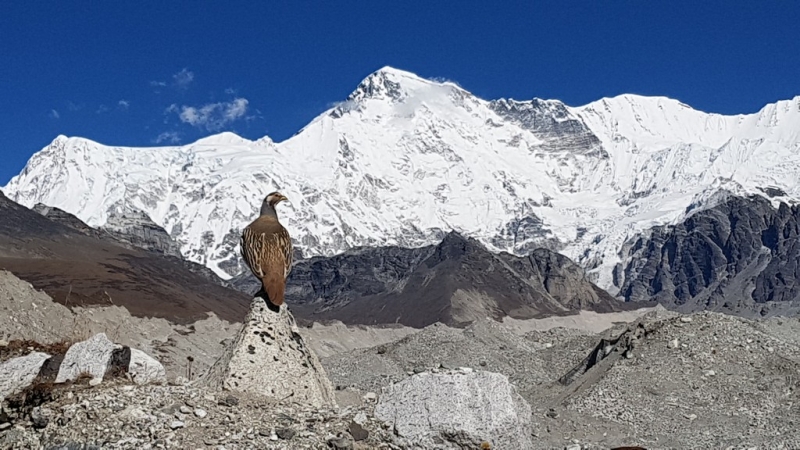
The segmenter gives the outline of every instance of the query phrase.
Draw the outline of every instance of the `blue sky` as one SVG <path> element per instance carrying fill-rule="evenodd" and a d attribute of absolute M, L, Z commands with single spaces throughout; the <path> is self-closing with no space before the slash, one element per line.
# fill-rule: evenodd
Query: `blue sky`
<path fill-rule="evenodd" d="M 85 137 L 110 145 L 140 146 L 189 142 L 227 129 L 252 140 L 267 135 L 278 141 L 286 139 L 335 102 L 344 99 L 366 75 L 387 64 L 426 77 L 451 79 L 482 98 L 553 98 L 574 106 L 623 93 L 670 96 L 701 110 L 724 113 L 751 113 L 771 102 L 800 94 L 800 3 L 780 1 L 674 1 L 542 2 L 412 1 L 397 2 L 217 1 L 171 2 L 155 1 L 117 2 L 14 0 L 0 3 L 0 186 L 21 170 L 29 157 L 60 134 Z"/>

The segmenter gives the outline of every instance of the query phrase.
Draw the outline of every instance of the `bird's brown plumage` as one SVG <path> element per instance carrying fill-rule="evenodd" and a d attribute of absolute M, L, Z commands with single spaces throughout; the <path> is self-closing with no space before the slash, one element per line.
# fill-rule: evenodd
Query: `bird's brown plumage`
<path fill-rule="evenodd" d="M 274 211 L 274 204 L 281 200 L 277 200 L 273 203 L 268 204 L 269 214 L 265 214 L 262 208 L 262 215 L 244 229 L 241 238 L 241 250 L 243 258 L 254 275 L 261 280 L 263 290 L 272 304 L 279 306 L 284 303 L 285 283 L 291 270 L 293 249 L 291 239 L 287 230 L 280 224 Z M 265 203 L 270 199 L 273 194 L 269 195 Z M 280 195 L 281 199 L 286 198 Z"/>

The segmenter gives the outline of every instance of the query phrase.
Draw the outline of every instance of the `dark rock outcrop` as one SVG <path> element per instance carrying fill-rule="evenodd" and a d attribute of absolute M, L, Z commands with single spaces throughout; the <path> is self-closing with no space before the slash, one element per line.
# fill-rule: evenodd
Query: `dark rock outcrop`
<path fill-rule="evenodd" d="M 114 237 L 135 247 L 162 254 L 182 258 L 178 245 L 163 228 L 159 226 L 145 213 L 138 210 L 128 209 L 122 212 L 111 211 L 106 224 L 102 228 Z"/>
<path fill-rule="evenodd" d="M 474 239 L 467 239 L 454 232 L 447 235 L 439 245 L 411 249 L 395 247 L 357 249 L 331 258 L 317 257 L 296 262 L 287 284 L 287 299 L 300 322 L 335 320 L 350 324 L 384 324 L 399 323 L 414 327 L 422 327 L 438 322 L 462 327 L 478 318 L 489 316 L 498 319 L 508 316 L 521 319 L 571 313 L 579 309 L 602 311 L 617 310 L 625 306 L 586 279 L 583 270 L 568 258 L 545 249 L 538 249 L 526 258 L 505 253 L 493 254 Z M 249 293 L 257 292 L 259 283 L 251 276 L 241 276 L 233 284 Z"/>
<path fill-rule="evenodd" d="M 548 151 L 568 151 L 574 154 L 583 154 L 607 158 L 608 154 L 602 147 L 600 140 L 592 132 L 580 117 L 574 116 L 563 103 L 558 101 L 535 99 L 523 102 L 512 100 L 502 99 L 490 102 L 490 108 L 496 113 L 505 119 L 516 123 L 524 128 L 533 132 L 538 137 L 544 141 L 543 148 Z"/>
<path fill-rule="evenodd" d="M 741 197 L 731 196 L 713 207 L 693 213 L 682 224 L 654 228 L 649 236 L 643 236 L 628 244 L 622 259 L 630 262 L 624 267 L 616 267 L 616 277 L 621 283 L 619 295 L 632 302 L 654 299 L 668 307 L 688 312 L 708 309 L 748 316 L 796 313 L 800 311 L 800 206 L 781 203 L 776 210 L 768 200 L 760 196 Z"/>

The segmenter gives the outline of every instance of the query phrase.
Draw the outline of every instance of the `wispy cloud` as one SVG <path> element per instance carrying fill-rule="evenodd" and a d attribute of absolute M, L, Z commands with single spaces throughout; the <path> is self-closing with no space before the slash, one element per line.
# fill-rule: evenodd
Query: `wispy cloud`
<path fill-rule="evenodd" d="M 109 109 L 106 105 L 102 104 L 101 104 L 96 111 L 96 114 L 101 114 L 105 113 L 109 111 Z"/>
<path fill-rule="evenodd" d="M 54 119 L 59 119 L 60 117 L 60 115 L 58 111 L 54 109 L 51 109 L 50 113 L 49 111 L 49 116 Z"/>
<path fill-rule="evenodd" d="M 73 111 L 73 112 L 81 110 L 83 108 L 83 104 L 76 104 L 70 101 L 69 101 L 67 106 L 69 111 Z"/>
<path fill-rule="evenodd" d="M 229 102 L 224 102 L 210 103 L 199 107 L 170 105 L 165 111 L 166 114 L 176 113 L 181 122 L 213 132 L 219 131 L 225 126 L 246 116 L 249 101 L 244 98 L 236 98 Z"/>
<path fill-rule="evenodd" d="M 193 82 L 194 78 L 194 73 L 186 69 L 188 68 L 183 68 L 181 71 L 173 75 L 174 84 L 180 89 L 187 89 L 189 85 Z"/>
<path fill-rule="evenodd" d="M 171 82 L 160 80 L 154 80 L 149 82 L 150 85 L 156 93 L 160 93 L 160 88 L 164 88 L 170 86 L 179 90 L 187 90 L 194 80 L 195 76 L 194 72 L 190 71 L 186 68 L 184 68 L 178 72 L 173 74 Z"/>
<path fill-rule="evenodd" d="M 153 141 L 157 144 L 165 143 L 174 144 L 180 143 L 181 141 L 180 133 L 173 131 L 166 131 L 158 135 Z"/>
<path fill-rule="evenodd" d="M 126 110 L 129 109 L 130 104 L 129 101 L 123 99 L 118 101 L 118 108 L 122 110 Z"/>

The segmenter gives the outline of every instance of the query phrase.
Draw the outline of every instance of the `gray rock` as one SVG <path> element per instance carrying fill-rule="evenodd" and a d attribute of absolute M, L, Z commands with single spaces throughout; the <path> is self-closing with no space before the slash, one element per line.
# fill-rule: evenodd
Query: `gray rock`
<path fill-rule="evenodd" d="M 620 288 L 619 294 L 629 301 L 656 301 L 684 313 L 708 309 L 750 317 L 797 314 L 800 310 L 800 205 L 790 206 L 782 202 L 776 210 L 768 200 L 760 196 L 742 197 L 722 194 L 722 198 L 716 206 L 694 212 L 680 224 L 653 228 L 648 236 L 641 236 L 625 244 L 622 253 L 627 264 L 615 267 L 615 282 Z"/>
<path fill-rule="evenodd" d="M 101 228 L 117 239 L 134 247 L 181 258 L 181 254 L 178 245 L 163 228 L 159 226 L 144 212 L 127 205 L 123 207 L 109 208 L 107 221 Z"/>
<path fill-rule="evenodd" d="M 419 374 L 385 388 L 375 409 L 376 417 L 391 426 L 402 439 L 409 443 L 432 447 L 438 442 L 446 448 L 479 448 L 486 441 L 494 448 L 532 448 L 531 436 L 532 430 L 530 407 L 504 375 L 490 372 L 477 371 L 471 373 Z"/>
<path fill-rule="evenodd" d="M 229 395 L 219 401 L 218 404 L 224 406 L 231 407 L 235 406 L 239 404 L 239 401 L 237 397 L 230 395 Z"/>
<path fill-rule="evenodd" d="M 317 257 L 296 262 L 287 283 L 287 298 L 291 299 L 292 309 L 301 318 L 313 315 L 314 320 L 340 320 L 346 324 L 373 324 L 397 322 L 411 327 L 420 328 L 439 322 L 449 325 L 463 326 L 477 319 L 489 316 L 498 319 L 508 316 L 523 319 L 581 309 L 605 312 L 625 306 L 588 280 L 582 267 L 568 258 L 543 248 L 532 250 L 529 257 L 519 257 L 507 253 L 495 254 L 477 240 L 452 232 L 444 235 L 440 244 L 416 248 L 385 247 L 379 248 L 362 248 L 329 258 Z M 258 281 L 247 271 L 231 282 L 246 293 L 258 291 Z"/>
<path fill-rule="evenodd" d="M 345 434 L 339 434 L 338 436 L 330 438 L 327 441 L 328 446 L 336 450 L 352 450 L 354 447 L 354 443 L 353 439 L 349 436 Z"/>
<path fill-rule="evenodd" d="M 261 395 L 280 401 L 288 400 L 292 402 L 319 407 L 335 406 L 334 389 L 316 355 L 299 333 L 293 317 L 284 303 L 276 313 L 270 309 L 260 297 L 252 301 L 250 311 L 234 341 L 230 343 L 222 355 L 198 383 L 213 389 L 222 389 Z"/>
<path fill-rule="evenodd" d="M 349 424 L 348 431 L 355 441 L 362 441 L 368 438 L 369 432 L 366 430 L 359 424 L 354 421 Z"/>
<path fill-rule="evenodd" d="M 283 440 L 291 440 L 296 434 L 295 430 L 291 428 L 286 427 L 276 428 L 275 432 L 277 436 L 278 437 Z"/>
<path fill-rule="evenodd" d="M 39 429 L 45 428 L 49 423 L 53 414 L 53 413 L 49 408 L 41 406 L 37 406 L 32 409 L 30 416 L 33 427 Z"/>
<path fill-rule="evenodd" d="M 158 383 L 162 383 L 166 382 L 166 371 L 164 367 L 160 362 L 138 349 L 130 348 L 131 356 L 128 369 L 128 373 L 133 381 L 138 384 Z"/>
<path fill-rule="evenodd" d="M 490 108 L 503 118 L 532 132 L 543 141 L 542 150 L 550 152 L 563 152 L 569 155 L 583 155 L 607 158 L 608 154 L 603 148 L 599 139 L 589 128 L 580 116 L 576 115 L 562 102 L 555 100 L 549 100 L 535 99 L 527 101 L 518 101 L 511 99 L 500 99 L 489 102 Z"/>
<path fill-rule="evenodd" d="M 24 356 L 10 359 L 0 364 L 0 400 L 21 391 L 32 383 L 38 374 L 45 361 L 50 358 L 50 355 L 40 352 L 34 352 Z"/>
<path fill-rule="evenodd" d="M 68 349 L 60 366 L 56 379 L 56 383 L 61 383 L 74 380 L 83 375 L 88 375 L 95 379 L 102 380 L 108 368 L 113 351 L 122 347 L 110 341 L 104 333 L 100 333 L 87 340 L 74 344 Z"/>

